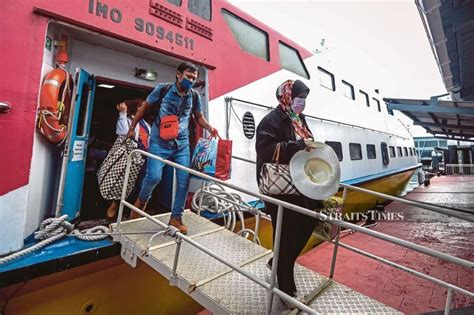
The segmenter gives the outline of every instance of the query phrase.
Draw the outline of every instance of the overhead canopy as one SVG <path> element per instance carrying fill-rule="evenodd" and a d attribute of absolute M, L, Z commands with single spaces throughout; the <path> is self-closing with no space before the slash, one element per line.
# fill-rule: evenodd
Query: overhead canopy
<path fill-rule="evenodd" d="M 396 99 L 386 98 L 384 100 L 387 104 L 388 110 L 399 110 L 413 120 L 415 125 L 422 126 L 427 132 L 439 137 L 446 137 L 452 139 L 474 141 L 474 102 L 468 102 L 464 101 L 460 102 L 441 100 L 437 97 L 433 97 L 429 100 Z"/>
<path fill-rule="evenodd" d="M 424 26 L 445 85 L 447 89 L 455 99 L 470 101 L 474 101 L 474 1 L 470 0 L 415 0 Z"/>

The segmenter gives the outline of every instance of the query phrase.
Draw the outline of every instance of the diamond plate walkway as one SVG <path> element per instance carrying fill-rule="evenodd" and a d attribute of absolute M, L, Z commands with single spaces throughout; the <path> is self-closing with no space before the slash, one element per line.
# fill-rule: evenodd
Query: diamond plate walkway
<path fill-rule="evenodd" d="M 130 264 L 136 266 L 137 258 L 142 260 L 170 281 L 170 285 L 175 285 L 213 313 L 222 314 L 264 314 L 266 310 L 267 290 L 199 249 L 185 242 L 182 243 L 177 267 L 177 277 L 173 277 L 173 266 L 177 244 L 170 236 L 158 235 L 152 240 L 148 253 L 146 249 L 151 235 L 165 230 L 146 218 L 136 219 L 120 223 L 121 234 L 113 238 L 122 244 L 122 258 Z M 261 281 L 269 282 L 270 272 L 265 266 L 272 252 L 244 238 L 189 211 L 185 211 L 184 219 L 189 229 L 188 237 L 232 263 L 257 276 Z M 308 305 L 317 313 L 358 313 L 399 314 L 398 311 L 341 284 L 333 282 Z M 300 294 L 307 295 L 327 281 L 326 277 L 298 264 L 295 269 L 297 288 Z M 272 314 L 288 310 L 278 298 L 274 297 Z M 154 217 L 164 223 L 168 222 L 169 214 L 162 214 Z M 116 223 L 111 226 L 116 231 Z"/>

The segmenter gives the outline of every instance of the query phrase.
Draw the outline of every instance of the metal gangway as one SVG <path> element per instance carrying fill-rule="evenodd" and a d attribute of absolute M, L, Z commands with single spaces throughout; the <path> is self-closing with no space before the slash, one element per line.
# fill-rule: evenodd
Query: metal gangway
<path fill-rule="evenodd" d="M 463 259 L 353 224 L 301 207 L 230 184 L 140 150 L 134 150 L 129 156 L 124 182 L 128 183 L 129 171 L 133 154 L 141 154 L 191 174 L 205 180 L 260 199 L 278 205 L 278 211 L 273 252 L 260 246 L 255 236 L 251 241 L 188 210 L 184 214 L 184 220 L 190 229 L 186 236 L 177 229 L 167 225 L 169 214 L 151 215 L 135 207 L 125 200 L 126 187 L 123 188 L 117 223 L 112 224 L 114 240 L 122 244 L 121 257 L 134 268 L 139 258 L 169 280 L 170 285 L 178 287 L 196 301 L 214 313 L 223 314 L 272 314 L 288 310 L 281 301 L 283 299 L 297 308 L 290 312 L 296 314 L 299 310 L 309 314 L 334 313 L 361 313 L 396 314 L 400 312 L 349 288 L 333 280 L 339 246 L 446 287 L 448 291 L 446 301 L 445 314 L 449 314 L 453 290 L 473 298 L 474 293 L 449 283 L 350 246 L 339 241 L 341 227 L 358 232 L 473 270 L 474 263 Z M 298 299 L 290 296 L 278 289 L 276 276 L 283 211 L 297 211 L 311 218 L 328 222 L 337 228 L 337 236 L 331 241 L 335 244 L 333 252 L 329 278 L 297 264 L 295 268 L 295 279 L 298 291 L 303 297 Z M 349 190 L 357 190 L 386 199 L 400 202 L 472 222 L 474 218 L 462 216 L 447 208 L 391 196 L 342 183 L 344 201 Z M 121 222 L 124 205 L 140 214 L 144 218 Z M 257 223 L 261 211 L 249 206 L 246 210 L 257 217 Z M 201 193 L 224 199 L 203 186 Z M 267 269 L 266 263 L 273 256 L 271 275 Z M 228 198 L 226 201 L 237 206 L 243 206 Z M 254 235 L 258 235 L 258 223 Z"/>

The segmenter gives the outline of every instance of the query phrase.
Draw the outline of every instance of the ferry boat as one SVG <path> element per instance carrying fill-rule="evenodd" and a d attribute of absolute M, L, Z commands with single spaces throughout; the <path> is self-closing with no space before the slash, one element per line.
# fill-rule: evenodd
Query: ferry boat
<path fill-rule="evenodd" d="M 276 105 L 275 88 L 286 79 L 301 79 L 310 89 L 305 115 L 317 141 L 324 142 L 333 148 L 341 162 L 341 182 L 393 195 L 401 193 L 415 170 L 421 166 L 417 161 L 413 138 L 403 123 L 389 112 L 375 87 L 357 85 L 357 75 L 337 72 L 326 58 L 299 45 L 227 2 L 206 0 L 154 0 L 141 2 L 125 0 L 18 1 L 4 0 L 1 12 L 3 54 L 2 59 L 0 134 L 2 177 L 0 184 L 0 255 L 7 255 L 31 243 L 31 236 L 44 218 L 66 214 L 72 222 L 100 217 L 107 206 L 98 191 L 96 173 L 102 155 L 115 139 L 116 105 L 125 99 L 144 98 L 159 82 L 174 82 L 176 66 L 183 61 L 191 61 L 199 66 L 200 91 L 206 116 L 225 138 L 234 140 L 231 183 L 257 191 L 255 168 L 255 126 Z M 190 299 L 178 304 L 177 293 L 144 266 L 131 271 L 115 256 L 119 250 L 109 241 L 94 242 L 90 245 L 68 239 L 68 244 L 54 245 L 47 251 L 55 258 L 47 263 L 39 257 L 28 257 L 20 263 L 14 262 L 0 266 L 0 301 L 13 313 L 55 314 L 78 308 L 84 315 L 101 308 L 104 313 L 150 313 L 154 311 L 183 313 L 197 311 L 200 307 Z M 71 75 L 71 110 L 68 114 L 67 135 L 61 143 L 52 143 L 38 131 L 39 109 L 45 77 L 59 66 Z M 364 211 L 384 201 L 355 191 L 348 194 L 346 212 Z M 168 169 L 156 194 L 156 203 L 161 208 L 170 209 L 173 171 Z M 120 299 L 133 303 L 134 307 L 113 304 Z M 191 188 L 191 193 L 200 185 L 196 181 Z M 203 135 L 202 130 L 196 130 L 196 138 Z M 156 303 L 144 303 L 152 298 Z"/>

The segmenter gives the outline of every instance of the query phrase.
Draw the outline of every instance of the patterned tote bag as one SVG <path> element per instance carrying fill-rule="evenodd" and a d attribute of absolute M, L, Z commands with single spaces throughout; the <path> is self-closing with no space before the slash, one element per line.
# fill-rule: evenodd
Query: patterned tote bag
<path fill-rule="evenodd" d="M 259 189 L 262 194 L 269 195 L 290 195 L 294 194 L 298 195 L 300 194 L 294 185 L 289 171 L 289 165 L 285 165 L 279 164 L 280 144 L 278 143 L 275 149 L 272 160 L 273 163 L 264 163 L 262 167 L 259 185 Z"/>
<path fill-rule="evenodd" d="M 121 200 L 122 189 L 124 182 L 128 156 L 133 150 L 137 148 L 137 143 L 132 140 L 122 136 L 119 136 L 116 140 L 99 169 L 97 173 L 100 192 L 103 198 L 107 200 Z M 126 197 L 128 197 L 132 191 L 139 173 L 145 161 L 141 154 L 136 153 L 132 156 L 132 160 L 128 182 L 127 184 Z"/>

